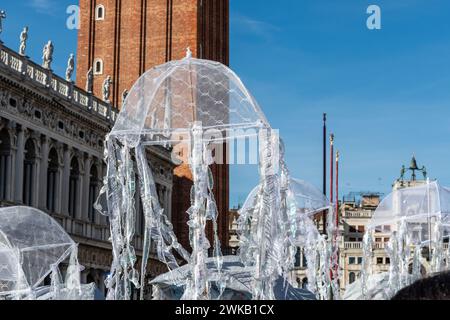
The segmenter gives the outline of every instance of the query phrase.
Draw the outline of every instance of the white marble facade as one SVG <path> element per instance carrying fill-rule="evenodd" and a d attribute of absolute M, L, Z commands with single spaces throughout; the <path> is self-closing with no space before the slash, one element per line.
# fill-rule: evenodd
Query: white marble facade
<path fill-rule="evenodd" d="M 104 102 L 40 66 L 6 47 L 0 41 L 0 206 L 23 205 L 35 207 L 52 215 L 79 244 L 80 261 L 86 268 L 82 276 L 83 281 L 95 281 L 100 289 L 104 289 L 103 281 L 109 269 L 111 261 L 111 247 L 109 241 L 109 228 L 107 218 L 94 210 L 92 205 L 99 193 L 106 167 L 103 161 L 104 149 L 104 137 L 109 132 L 117 114 L 117 110 Z M 161 203 L 170 216 L 172 192 L 172 178 L 173 166 L 170 161 L 169 150 L 162 148 L 149 149 Z M 136 249 L 138 254 L 142 246 L 143 226 L 143 219 L 138 200 L 136 209 L 141 213 L 136 222 Z"/>

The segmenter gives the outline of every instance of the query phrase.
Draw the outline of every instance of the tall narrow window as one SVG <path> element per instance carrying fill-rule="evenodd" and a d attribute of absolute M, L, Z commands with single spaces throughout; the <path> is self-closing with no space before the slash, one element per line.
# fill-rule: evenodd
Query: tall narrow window
<path fill-rule="evenodd" d="M 301 267 L 301 248 L 297 247 L 295 258 L 295 267 Z"/>
<path fill-rule="evenodd" d="M 73 157 L 71 163 L 70 173 L 69 186 L 69 212 L 70 216 L 74 218 L 76 217 L 77 201 L 78 196 L 79 176 L 80 174 L 78 161 L 76 157 Z"/>
<path fill-rule="evenodd" d="M 96 164 L 92 165 L 90 172 L 89 193 L 88 213 L 89 221 L 95 223 L 95 213 L 94 204 L 96 200 L 98 191 L 98 186 L 99 184 L 97 171 Z"/>
<path fill-rule="evenodd" d="M 55 212 L 56 206 L 56 196 L 57 190 L 56 183 L 57 185 L 58 165 L 59 167 L 58 160 L 58 155 L 56 149 L 52 148 L 49 153 L 48 163 L 47 176 L 47 202 L 46 200 L 47 209 L 51 212 Z"/>
<path fill-rule="evenodd" d="M 356 278 L 356 276 L 354 272 L 350 272 L 349 275 L 349 284 L 353 284 L 351 283 L 355 282 Z"/>
<path fill-rule="evenodd" d="M 11 154 L 10 137 L 7 130 L 3 129 L 0 133 L 0 200 L 6 200 L 7 198 L 8 179 L 10 155 Z"/>
<path fill-rule="evenodd" d="M 95 19 L 98 20 L 104 20 L 105 16 L 105 6 L 100 4 L 96 6 L 95 11 Z"/>
<path fill-rule="evenodd" d="M 24 160 L 23 167 L 24 165 L 23 172 L 23 203 L 28 206 L 32 206 L 33 202 L 33 194 L 34 170 L 36 154 L 35 153 L 35 147 L 34 143 L 32 139 L 28 139 L 25 144 L 25 151 Z"/>
<path fill-rule="evenodd" d="M 103 60 L 99 58 L 98 58 L 94 60 L 94 74 L 97 75 L 102 75 L 103 73 Z"/>
<path fill-rule="evenodd" d="M 306 276 L 304 279 L 303 277 L 302 284 L 302 289 L 307 289 L 308 282 L 308 278 Z"/>

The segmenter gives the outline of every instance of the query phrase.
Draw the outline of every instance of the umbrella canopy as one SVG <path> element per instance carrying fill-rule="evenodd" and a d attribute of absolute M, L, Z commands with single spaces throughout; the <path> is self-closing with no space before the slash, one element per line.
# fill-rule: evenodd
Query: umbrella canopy
<path fill-rule="evenodd" d="M 194 124 L 199 123 L 203 128 L 218 130 L 222 134 L 230 129 L 251 128 L 264 126 L 269 127 L 267 120 L 257 103 L 234 72 L 221 63 L 212 61 L 192 58 L 189 50 L 185 59 L 174 61 L 152 68 L 140 77 L 129 92 L 110 136 L 114 136 L 125 139 L 131 147 L 135 147 L 141 139 L 148 137 L 154 143 L 153 135 L 159 135 L 170 136 L 169 140 L 176 141 L 182 140 L 181 136 L 185 134 L 189 137 L 190 131 Z M 239 134 L 233 130 L 230 135 Z"/>
<path fill-rule="evenodd" d="M 172 251 L 176 251 L 190 266 L 192 279 L 188 279 L 186 296 L 195 299 L 205 297 L 208 275 L 205 269 L 205 260 L 210 243 L 206 236 L 206 221 L 213 221 L 213 244 L 217 266 L 221 265 L 220 242 L 217 233 L 217 220 L 218 212 L 213 193 L 213 175 L 210 167 L 213 163 L 222 164 L 220 147 L 226 141 L 252 137 L 258 138 L 261 180 L 266 181 L 264 189 L 272 191 L 266 194 L 265 206 L 270 208 L 261 213 L 266 220 L 273 219 L 274 223 L 265 223 L 265 228 L 280 220 L 276 217 L 275 198 L 280 195 L 272 186 L 272 181 L 277 179 L 273 169 L 278 161 L 278 135 L 271 130 L 268 122 L 257 103 L 233 71 L 221 63 L 193 58 L 189 50 L 183 60 L 174 61 L 152 68 L 141 76 L 130 91 L 114 126 L 107 139 L 105 154 L 107 165 L 107 176 L 96 207 L 110 218 L 113 250 L 112 279 L 108 284 L 108 299 L 127 299 L 131 296 L 130 283 L 142 287 L 148 258 L 151 240 L 156 244 L 158 259 L 167 265 L 170 271 L 180 266 Z M 172 226 L 159 202 L 147 147 L 152 145 L 172 146 L 171 160 L 190 169 L 192 175 L 191 206 L 187 211 L 189 218 L 191 255 L 178 242 Z M 135 205 L 136 175 L 138 182 L 145 220 L 143 259 L 140 276 L 135 268 L 136 257 L 133 245 L 134 228 L 128 226 L 135 224 L 136 214 Z M 273 263 L 275 255 L 268 255 L 267 263 Z M 267 284 L 272 278 L 268 276 L 259 278 Z M 264 268 L 272 273 L 273 268 Z"/>
<path fill-rule="evenodd" d="M 436 181 L 434 181 L 413 187 L 395 190 L 386 197 L 380 204 L 375 211 L 373 216 L 368 226 L 369 229 L 374 229 L 389 225 L 394 225 L 402 221 L 412 224 L 425 224 L 430 223 L 430 219 L 439 218 L 441 224 L 445 227 L 450 227 L 450 189 L 442 186 Z"/>
<path fill-rule="evenodd" d="M 310 217 L 325 210 L 330 209 L 332 205 L 325 195 L 316 187 L 310 183 L 306 181 L 298 179 L 292 178 L 291 177 L 289 185 L 290 189 L 294 196 L 297 209 L 297 212 L 304 214 Z"/>
<path fill-rule="evenodd" d="M 385 292 L 387 287 L 389 286 L 389 273 L 377 273 L 369 276 L 367 282 L 367 293 L 365 298 L 362 294 L 362 286 L 361 279 L 358 279 L 352 283 L 347 286 L 343 298 L 345 300 L 386 300 L 388 297 L 387 293 Z"/>
<path fill-rule="evenodd" d="M 303 214 L 309 217 L 311 217 L 320 212 L 329 209 L 332 205 L 325 195 L 316 187 L 310 183 L 304 180 L 293 178 L 289 178 L 289 190 L 293 196 L 298 214 Z M 248 195 L 240 211 L 240 212 L 244 212 L 254 208 L 255 199 L 261 186 L 257 185 Z"/>
<path fill-rule="evenodd" d="M 36 288 L 52 270 L 52 266 L 57 265 L 69 256 L 76 246 L 74 242 L 59 224 L 52 218 L 48 215 L 36 209 L 28 207 L 8 207 L 0 209 L 0 295 L 9 294 L 18 290 L 24 290 Z"/>
<path fill-rule="evenodd" d="M 220 299 L 226 300 L 231 299 L 239 299 L 246 300 L 251 299 L 252 294 L 251 289 L 253 280 L 252 276 L 254 268 L 244 266 L 238 256 L 223 256 L 224 260 L 221 272 L 225 273 L 226 283 L 226 288 Z M 183 279 L 188 277 L 189 269 L 187 265 L 159 276 L 150 282 L 157 290 L 161 296 L 159 298 L 174 300 L 180 299 L 184 289 L 180 286 L 174 285 L 174 283 L 183 283 Z M 294 288 L 280 277 L 275 284 L 275 296 L 277 300 L 316 300 L 315 295 L 307 290 Z M 214 258 L 209 258 L 207 261 L 207 267 L 213 278 L 218 276 Z M 213 292 L 212 297 L 216 299 L 219 297 L 219 290 L 213 281 L 211 289 Z"/>

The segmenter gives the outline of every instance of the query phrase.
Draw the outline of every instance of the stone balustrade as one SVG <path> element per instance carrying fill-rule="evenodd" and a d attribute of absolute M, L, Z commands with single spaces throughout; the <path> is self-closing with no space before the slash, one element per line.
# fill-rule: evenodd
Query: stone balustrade
<path fill-rule="evenodd" d="M 93 112 L 112 123 L 116 120 L 118 114 L 118 110 L 105 102 L 82 89 L 75 86 L 73 82 L 67 81 L 53 73 L 52 70 L 48 70 L 30 60 L 28 57 L 21 55 L 5 46 L 0 42 L 0 67 L 7 69 L 8 71 L 20 74 L 23 78 L 49 90 L 51 94 L 59 98 L 67 99 L 80 108 L 90 112 Z"/>
<path fill-rule="evenodd" d="M 361 210 L 353 211 L 345 210 L 344 215 L 343 213 L 343 218 L 372 218 L 373 212 L 374 211 L 366 210 Z"/>
<path fill-rule="evenodd" d="M 363 247 L 363 242 L 344 242 L 344 249 L 362 249 Z M 373 244 L 373 248 L 378 249 L 385 249 L 386 243 L 380 242 L 376 242 Z M 444 243 L 443 245 L 443 249 L 446 250 L 448 249 L 449 245 L 449 243 Z"/>

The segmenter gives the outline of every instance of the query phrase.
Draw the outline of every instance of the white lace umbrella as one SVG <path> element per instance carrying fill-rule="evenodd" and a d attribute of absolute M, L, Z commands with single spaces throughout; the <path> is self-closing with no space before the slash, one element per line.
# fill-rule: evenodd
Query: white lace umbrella
<path fill-rule="evenodd" d="M 336 265 L 337 246 L 320 234 L 312 218 L 319 213 L 327 212 L 327 223 L 328 239 L 332 239 L 335 231 L 335 220 L 332 203 L 313 185 L 303 180 L 289 178 L 285 194 L 282 198 L 285 202 L 282 206 L 287 216 L 283 221 L 286 225 L 282 229 L 284 233 L 276 235 L 282 240 L 278 242 L 273 241 L 274 246 L 280 243 L 288 244 L 283 247 L 277 247 L 277 257 L 279 269 L 293 270 L 297 247 L 303 248 L 307 263 L 308 289 L 317 295 L 318 299 L 329 299 L 331 289 L 333 295 L 336 299 L 340 293 L 337 282 L 338 273 L 330 274 L 330 270 L 337 271 Z M 254 226 L 258 221 L 258 216 L 253 214 L 260 204 L 259 196 L 263 186 L 257 186 L 250 193 L 239 212 L 238 231 L 240 242 L 240 256 L 245 265 L 250 266 L 254 265 L 254 252 L 259 246 L 257 232 Z"/>
<path fill-rule="evenodd" d="M 384 199 L 376 209 L 372 218 L 368 225 L 368 229 L 364 238 L 364 253 L 362 279 L 363 285 L 362 287 L 365 291 L 364 282 L 372 272 L 373 249 L 373 234 L 377 231 L 390 239 L 385 248 L 390 258 L 390 277 L 389 281 L 390 295 L 394 295 L 400 289 L 408 285 L 413 281 L 422 277 L 425 271 L 438 272 L 448 268 L 449 264 L 448 258 L 449 252 L 444 250 L 444 241 L 449 238 L 450 224 L 450 189 L 439 185 L 437 181 L 427 181 L 422 184 L 412 187 L 395 190 Z M 429 268 L 423 268 L 424 263 Z"/>
<path fill-rule="evenodd" d="M 36 292 L 48 275 L 52 274 L 52 298 L 56 297 L 62 299 L 69 298 L 74 293 L 69 289 L 77 289 L 81 294 L 83 290 L 79 282 L 79 267 L 77 259 L 77 245 L 57 222 L 44 212 L 28 207 L 8 207 L 0 209 L 0 297 L 19 299 L 36 299 Z M 68 279 L 73 282 L 69 284 L 70 288 L 60 284 L 58 268 L 59 264 L 70 257 L 68 272 Z M 84 292 L 86 297 L 88 293 Z"/>
<path fill-rule="evenodd" d="M 208 273 L 205 262 L 209 245 L 205 231 L 206 220 L 212 220 L 215 232 L 215 253 L 217 265 L 220 271 L 221 259 L 220 247 L 217 235 L 217 210 L 212 191 L 213 187 L 212 175 L 209 167 L 214 161 L 211 149 L 237 138 L 259 137 L 260 173 L 265 185 L 265 199 L 261 214 L 261 229 L 277 221 L 276 201 L 272 200 L 280 195 L 273 189 L 275 176 L 272 164 L 278 153 L 278 137 L 272 134 L 269 124 L 257 103 L 233 71 L 217 62 L 195 59 L 188 50 L 186 58 L 155 67 L 143 74 L 134 85 L 127 97 L 113 129 L 107 138 L 106 157 L 108 167 L 98 209 L 110 217 L 114 260 L 108 284 L 108 299 L 130 299 L 131 283 L 138 287 L 144 285 L 144 278 L 151 240 L 155 243 L 159 260 L 165 263 L 171 271 L 180 265 L 173 254 L 174 249 L 190 266 L 191 276 L 187 281 L 184 299 L 209 299 Z M 172 227 L 159 203 L 146 151 L 147 146 L 171 146 L 177 155 L 183 154 L 183 164 L 189 164 L 194 183 L 191 193 L 191 207 L 188 211 L 192 254 L 188 254 L 177 241 Z M 136 190 L 135 167 L 137 168 L 138 184 L 144 209 L 145 221 L 145 236 L 140 278 L 135 267 L 136 257 L 133 247 L 134 225 L 136 216 L 134 198 Z M 272 275 L 264 265 L 272 263 L 271 255 L 266 255 L 268 248 L 261 239 L 262 265 L 258 268 L 261 297 L 268 295 Z"/>

